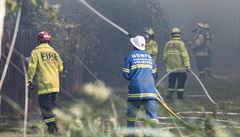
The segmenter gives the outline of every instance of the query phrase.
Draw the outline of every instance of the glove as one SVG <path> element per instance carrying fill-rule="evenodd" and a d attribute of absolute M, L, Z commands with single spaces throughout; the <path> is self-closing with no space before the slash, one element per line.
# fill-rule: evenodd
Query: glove
<path fill-rule="evenodd" d="M 187 70 L 185 71 L 189 73 L 190 72 L 190 68 L 187 66 L 184 68 Z"/>
<path fill-rule="evenodd" d="M 156 80 L 158 77 L 158 73 L 156 71 L 155 78 Z"/>
<path fill-rule="evenodd" d="M 34 87 L 31 81 L 28 81 L 28 87 L 31 91 Z"/>
<path fill-rule="evenodd" d="M 31 81 L 29 81 L 28 84 L 28 91 L 29 89 L 28 93 L 28 97 L 31 99 L 33 96 L 32 91 L 30 91 L 34 89 L 34 87 Z"/>
<path fill-rule="evenodd" d="M 129 33 L 128 36 L 131 38 L 134 36 Z"/>

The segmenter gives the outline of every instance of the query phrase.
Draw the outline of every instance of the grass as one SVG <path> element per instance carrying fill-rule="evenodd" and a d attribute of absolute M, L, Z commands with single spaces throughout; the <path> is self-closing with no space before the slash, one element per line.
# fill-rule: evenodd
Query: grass
<path fill-rule="evenodd" d="M 75 95 L 76 100 L 61 102 L 61 108 L 57 109 L 54 111 L 57 116 L 60 130 L 60 137 L 91 137 L 95 136 L 100 137 L 116 137 L 114 136 L 122 137 L 126 134 L 134 132 L 134 130 L 125 128 L 126 122 L 126 101 L 127 89 L 112 89 L 101 83 L 89 83 L 79 90 L 79 93 Z M 199 111 L 203 112 L 207 111 L 216 112 L 214 111 L 229 112 L 233 112 L 240 113 L 239 101 L 239 90 L 238 86 L 239 80 L 234 80 L 208 79 L 205 83 L 206 87 L 213 98 L 219 104 L 216 106 L 211 104 L 207 98 L 203 96 L 197 97 L 191 96 L 187 97 L 187 95 L 194 95 L 203 94 L 203 92 L 193 79 L 189 78 L 186 86 L 185 99 L 183 102 L 176 99 L 167 101 L 168 105 L 177 112 L 184 111 Z M 220 115 L 212 114 L 206 114 L 182 114 L 187 122 L 191 125 L 191 128 L 187 127 L 176 120 L 175 121 L 184 137 L 206 137 L 210 136 L 217 137 L 235 137 L 240 136 L 240 120 L 239 116 L 232 116 L 225 114 Z M 142 122 L 138 122 L 139 129 L 137 131 L 140 137 L 144 135 L 144 134 L 153 135 L 157 137 L 163 136 L 164 137 L 171 137 L 180 136 L 179 132 L 176 128 L 174 123 L 171 118 L 166 119 L 160 119 L 160 123 L 159 128 L 153 129 L 146 125 Z M 41 123 L 39 118 L 34 121 L 29 121 L 28 129 L 29 137 L 41 136 L 48 137 L 49 135 L 44 131 L 45 127 L 44 123 Z M 19 120 L 19 124 L 15 126 L 15 129 L 7 128 L 2 132 L 0 132 L 0 137 L 21 137 L 21 120 Z M 170 116 L 159 106 L 159 115 L 161 118 Z M 163 95 L 166 90 L 166 83 L 161 86 Z M 139 112 L 139 116 L 143 118 L 145 111 Z M 110 98 L 114 103 L 115 108 L 112 106 Z M 199 119 L 189 119 L 189 117 L 194 117 Z M 124 92 L 115 92 L 115 90 L 120 90 Z M 117 95 L 113 95 L 112 93 L 117 93 Z"/>

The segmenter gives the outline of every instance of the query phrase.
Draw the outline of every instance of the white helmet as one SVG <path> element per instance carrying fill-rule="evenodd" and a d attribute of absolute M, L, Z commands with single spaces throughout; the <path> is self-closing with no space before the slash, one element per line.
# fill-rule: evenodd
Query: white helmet
<path fill-rule="evenodd" d="M 145 48 L 146 42 L 144 37 L 139 35 L 135 36 L 137 37 L 131 38 L 130 39 L 131 44 L 132 43 L 134 47 L 140 50 L 145 50 Z"/>

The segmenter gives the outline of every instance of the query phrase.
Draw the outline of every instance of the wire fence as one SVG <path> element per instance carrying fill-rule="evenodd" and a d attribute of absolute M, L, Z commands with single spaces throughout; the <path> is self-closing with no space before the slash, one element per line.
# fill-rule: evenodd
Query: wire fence
<path fill-rule="evenodd" d="M 19 30 L 18 33 L 15 46 L 12 57 L 10 61 L 9 68 L 6 75 L 1 92 L 2 92 L 3 97 L 0 111 L 2 115 L 10 117 L 14 117 L 19 116 L 19 112 L 16 111 L 9 102 L 6 102 L 5 98 L 7 97 L 17 104 L 22 108 L 24 107 L 24 98 L 25 94 L 24 86 L 25 86 L 23 69 L 21 61 L 21 56 L 28 57 L 33 49 L 36 45 L 36 37 L 35 39 L 36 32 L 34 31 Z M 73 56 L 61 55 L 64 62 L 65 71 L 60 75 L 61 79 L 61 83 L 64 96 L 67 95 L 66 98 L 72 95 L 71 91 L 76 91 L 81 85 L 79 84 L 83 83 L 84 72 L 83 69 Z M 4 31 L 3 43 L 2 54 L 2 58 L 0 62 L 0 72 L 1 76 L 5 65 L 13 33 L 13 30 L 8 30 Z M 30 102 L 30 111 L 37 111 L 38 105 L 36 96 L 33 91 L 33 98 Z M 65 43 L 68 47 L 67 43 L 77 45 L 77 41 L 74 39 L 65 39 Z M 84 54 L 82 53 L 79 59 L 83 59 L 82 58 Z"/>

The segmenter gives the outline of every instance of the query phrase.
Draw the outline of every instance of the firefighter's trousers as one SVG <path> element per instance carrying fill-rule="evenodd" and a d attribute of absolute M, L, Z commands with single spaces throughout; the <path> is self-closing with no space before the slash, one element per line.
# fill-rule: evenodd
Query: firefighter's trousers
<path fill-rule="evenodd" d="M 39 104 L 42 115 L 45 122 L 48 127 L 48 131 L 49 133 L 53 133 L 57 132 L 58 128 L 57 128 L 55 116 L 52 112 L 56 105 L 56 99 L 57 93 L 55 92 L 53 93 L 43 94 L 38 96 Z"/>
<path fill-rule="evenodd" d="M 142 100 L 128 100 L 127 105 L 127 117 L 128 117 L 127 121 L 127 125 L 129 128 L 133 128 L 136 127 L 137 116 L 138 110 L 139 110 L 141 106 L 145 106 L 144 107 L 146 114 L 146 119 L 147 123 L 153 127 L 156 127 L 158 123 L 157 116 L 157 101 L 154 99 L 144 99 Z"/>
<path fill-rule="evenodd" d="M 202 56 L 196 56 L 196 60 L 197 68 L 199 72 L 200 77 L 203 78 L 205 77 L 205 74 L 206 72 L 211 75 L 212 64 L 211 59 L 211 55 L 206 55 Z"/>
<path fill-rule="evenodd" d="M 183 99 L 184 88 L 186 79 L 187 79 L 187 75 L 186 72 L 173 72 L 175 73 L 171 73 L 169 76 L 168 83 L 168 91 L 167 98 L 170 99 L 171 99 L 176 88 L 177 93 L 177 97 L 180 99 Z M 176 86 L 177 84 L 177 88 Z"/>

